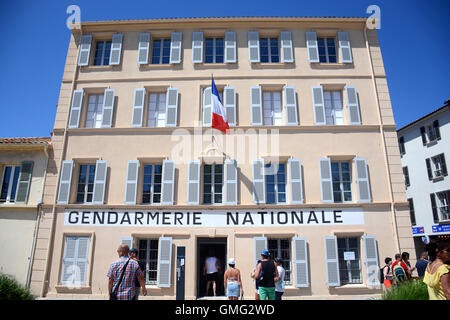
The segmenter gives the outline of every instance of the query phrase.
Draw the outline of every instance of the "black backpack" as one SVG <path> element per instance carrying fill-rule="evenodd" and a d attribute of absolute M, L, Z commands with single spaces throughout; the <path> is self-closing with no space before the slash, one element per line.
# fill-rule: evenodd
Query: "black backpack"
<path fill-rule="evenodd" d="M 379 279 L 381 284 L 385 283 L 384 282 L 384 269 L 387 267 L 385 266 L 381 268 L 380 267 L 379 274 Z"/>

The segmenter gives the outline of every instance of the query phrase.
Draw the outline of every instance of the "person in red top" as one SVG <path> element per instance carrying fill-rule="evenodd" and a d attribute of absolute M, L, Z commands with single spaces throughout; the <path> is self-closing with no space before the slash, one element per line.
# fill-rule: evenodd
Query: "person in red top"
<path fill-rule="evenodd" d="M 404 270 L 407 277 L 407 279 L 409 279 L 411 278 L 411 274 L 410 270 L 405 262 L 406 261 L 407 261 L 409 257 L 409 253 L 408 252 L 404 252 L 400 255 L 401 254 L 396 254 L 395 257 L 396 261 L 392 264 L 392 270 L 393 270 L 395 266 L 399 263 Z"/>

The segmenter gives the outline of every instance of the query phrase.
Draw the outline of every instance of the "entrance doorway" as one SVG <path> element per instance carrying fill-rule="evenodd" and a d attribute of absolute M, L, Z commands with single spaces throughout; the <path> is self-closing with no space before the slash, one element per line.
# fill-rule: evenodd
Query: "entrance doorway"
<path fill-rule="evenodd" d="M 197 238 L 197 286 L 197 298 L 208 296 L 214 296 L 212 283 L 210 284 L 208 292 L 206 292 L 207 280 L 205 276 L 203 276 L 203 270 L 206 258 L 211 255 L 217 258 L 219 267 L 216 284 L 216 296 L 224 296 L 225 294 L 223 279 L 223 276 L 226 269 L 227 249 L 227 238 Z"/>

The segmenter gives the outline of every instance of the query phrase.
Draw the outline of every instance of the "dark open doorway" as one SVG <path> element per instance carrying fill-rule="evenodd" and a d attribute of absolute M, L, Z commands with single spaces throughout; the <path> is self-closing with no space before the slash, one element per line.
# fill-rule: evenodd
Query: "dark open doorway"
<path fill-rule="evenodd" d="M 207 281 L 205 276 L 203 276 L 203 270 L 205 263 L 206 258 L 212 253 L 218 260 L 219 268 L 217 277 L 216 286 L 216 296 L 224 296 L 225 294 L 223 280 L 223 276 L 226 269 L 227 242 L 227 238 L 197 238 L 197 263 L 198 267 L 197 276 L 197 298 L 208 296 L 213 296 L 213 289 L 211 283 L 208 294 L 206 290 Z"/>

